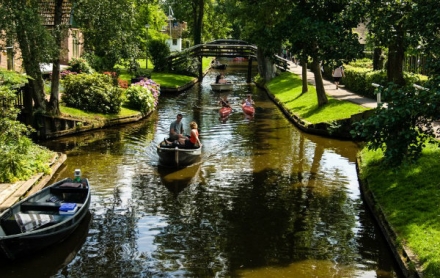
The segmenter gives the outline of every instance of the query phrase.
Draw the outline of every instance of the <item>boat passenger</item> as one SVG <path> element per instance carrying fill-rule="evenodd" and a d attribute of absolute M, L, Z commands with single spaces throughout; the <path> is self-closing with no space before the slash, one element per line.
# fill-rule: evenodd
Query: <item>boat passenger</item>
<path fill-rule="evenodd" d="M 223 74 L 221 74 L 220 77 L 219 81 L 218 82 L 218 83 L 223 84 L 228 83 L 227 78 L 226 80 Z"/>
<path fill-rule="evenodd" d="M 181 121 L 183 117 L 182 114 L 178 114 L 176 120 L 171 123 L 170 125 L 169 136 L 169 140 L 173 141 L 172 142 L 183 138 L 184 139 L 185 139 L 183 125 Z"/>
<path fill-rule="evenodd" d="M 197 124 L 194 120 L 190 123 L 191 133 L 190 131 L 190 136 L 189 138 L 185 140 L 185 148 L 196 148 L 200 146 L 201 147 L 202 145 L 199 139 L 198 125 Z"/>
<path fill-rule="evenodd" d="M 223 107 L 227 107 L 229 108 L 231 107 L 228 100 L 227 101 L 227 96 L 222 97 L 224 98 L 220 98 L 219 104 Z"/>
<path fill-rule="evenodd" d="M 244 104 L 247 106 L 253 106 L 254 104 L 254 100 L 253 102 L 252 95 L 250 94 L 248 94 L 246 99 L 241 103 Z"/>

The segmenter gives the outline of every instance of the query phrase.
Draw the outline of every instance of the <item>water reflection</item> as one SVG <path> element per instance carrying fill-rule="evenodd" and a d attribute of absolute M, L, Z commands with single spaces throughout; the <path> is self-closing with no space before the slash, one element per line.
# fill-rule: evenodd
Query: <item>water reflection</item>
<path fill-rule="evenodd" d="M 355 166 L 357 147 L 354 143 L 329 139 L 298 132 L 264 93 L 253 85 L 245 84 L 247 70 L 230 66 L 227 71 L 227 77 L 235 82 L 234 90 L 227 93 L 234 109 L 225 123 L 219 121 L 218 93 L 212 92 L 209 85 L 215 78 L 216 72 L 209 73 L 202 83 L 183 93 L 162 95 L 160 106 L 151 118 L 132 125 L 123 126 L 45 143 L 51 149 L 68 152 L 68 159 L 54 179 L 72 175 L 74 169 L 81 168 L 84 176 L 89 177 L 93 194 L 91 208 L 93 216 L 90 235 L 81 250 L 70 264 L 57 272 L 56 277 L 82 277 L 87 276 L 110 277 L 271 277 L 398 277 L 394 263 L 383 239 L 364 206 L 360 195 Z M 182 113 L 185 129 L 193 119 L 199 124 L 201 138 L 204 148 L 200 163 L 184 169 L 172 170 L 159 167 L 155 147 L 168 133 L 169 125 L 178 113 Z M 241 100 L 250 92 L 258 108 L 253 119 L 245 118 L 240 106 Z"/>

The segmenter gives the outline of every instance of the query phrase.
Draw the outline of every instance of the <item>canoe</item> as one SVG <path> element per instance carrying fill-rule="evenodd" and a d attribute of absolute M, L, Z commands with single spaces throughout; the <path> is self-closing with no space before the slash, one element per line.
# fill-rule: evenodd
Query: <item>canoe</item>
<path fill-rule="evenodd" d="M 166 145 L 164 141 L 157 145 L 157 153 L 159 157 L 159 162 L 162 166 L 175 167 L 182 167 L 190 165 L 196 162 L 200 158 L 201 154 L 202 147 L 192 148 L 187 148 L 179 147 L 171 145 Z"/>
<path fill-rule="evenodd" d="M 233 89 L 233 83 L 229 82 L 227 83 L 211 83 L 211 87 L 213 91 L 229 91 Z"/>
<path fill-rule="evenodd" d="M 248 115 L 253 116 L 255 113 L 255 108 L 252 106 L 247 106 L 244 104 L 243 103 L 242 108 L 243 112 Z"/>
<path fill-rule="evenodd" d="M 232 108 L 230 107 L 222 107 L 221 109 L 220 107 L 219 113 L 221 118 L 226 118 L 224 117 L 230 116 L 228 115 L 232 112 Z"/>
<path fill-rule="evenodd" d="M 37 251 L 66 239 L 79 225 L 89 211 L 91 197 L 91 193 L 88 179 L 80 179 L 77 183 L 70 178 L 66 178 L 46 187 L 32 195 L 15 204 L 0 214 L 0 256 L 11 260 L 16 258 L 33 254 Z"/>

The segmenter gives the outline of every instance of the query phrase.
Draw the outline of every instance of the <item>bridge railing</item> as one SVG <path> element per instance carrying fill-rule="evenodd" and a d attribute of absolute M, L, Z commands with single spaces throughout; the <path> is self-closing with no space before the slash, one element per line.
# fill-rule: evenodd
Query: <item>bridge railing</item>
<path fill-rule="evenodd" d="M 168 65 L 170 69 L 174 68 L 175 66 L 184 62 L 187 55 L 198 57 L 237 57 L 256 58 L 257 47 L 253 45 L 233 44 L 199 44 L 186 49 L 181 52 L 172 54 L 168 58 Z"/>
<path fill-rule="evenodd" d="M 244 57 L 250 59 L 250 58 L 257 59 L 257 47 L 254 45 L 245 44 L 241 43 L 237 44 L 230 44 L 222 42 L 218 43 L 212 43 L 202 44 L 196 45 L 186 49 L 181 52 L 175 53 L 168 57 L 168 68 L 172 69 L 176 66 L 184 62 L 185 62 L 187 56 L 200 57 L 227 57 L 231 58 L 238 57 Z M 274 62 L 277 68 L 285 72 L 288 68 L 288 61 L 280 56 L 274 54 Z"/>

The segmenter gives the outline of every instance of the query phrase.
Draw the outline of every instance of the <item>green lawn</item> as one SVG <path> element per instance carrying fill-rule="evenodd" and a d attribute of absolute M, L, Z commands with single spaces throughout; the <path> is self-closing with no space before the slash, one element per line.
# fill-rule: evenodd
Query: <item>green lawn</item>
<path fill-rule="evenodd" d="M 424 150 L 421 157 L 416 163 L 409 165 L 403 165 L 397 168 L 387 168 L 380 163 L 383 156 L 382 152 L 363 149 L 361 153 L 361 163 L 360 168 L 362 180 L 366 180 L 369 187 L 380 205 L 393 229 L 397 232 L 399 243 L 403 242 L 416 254 L 423 266 L 424 277 L 440 277 L 440 183 L 437 171 L 440 167 L 440 150 L 437 144 L 428 144 Z"/>
<path fill-rule="evenodd" d="M 316 91 L 314 86 L 308 85 L 308 93 L 302 94 L 302 83 L 301 79 L 298 75 L 288 72 L 283 72 L 283 73 L 271 80 L 267 85 L 269 90 L 277 99 L 283 103 L 286 108 L 305 121 L 313 124 L 325 122 L 330 123 L 336 120 L 350 118 L 351 115 L 359 113 L 368 110 L 368 108 L 346 101 L 340 101 L 328 96 L 328 104 L 323 107 L 318 107 Z"/>

